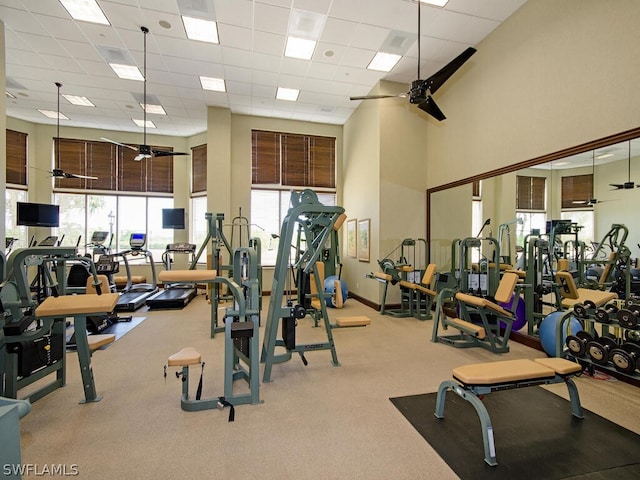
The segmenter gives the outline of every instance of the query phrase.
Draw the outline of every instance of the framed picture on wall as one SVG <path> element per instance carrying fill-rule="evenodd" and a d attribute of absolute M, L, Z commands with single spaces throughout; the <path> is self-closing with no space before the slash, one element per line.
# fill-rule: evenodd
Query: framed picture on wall
<path fill-rule="evenodd" d="M 370 262 L 370 219 L 364 219 L 359 221 L 358 222 L 358 235 L 357 248 L 358 260 L 364 262 Z"/>
<path fill-rule="evenodd" d="M 357 219 L 351 219 L 347 221 L 347 256 L 355 258 L 357 254 L 357 233 L 356 229 L 357 225 Z"/>

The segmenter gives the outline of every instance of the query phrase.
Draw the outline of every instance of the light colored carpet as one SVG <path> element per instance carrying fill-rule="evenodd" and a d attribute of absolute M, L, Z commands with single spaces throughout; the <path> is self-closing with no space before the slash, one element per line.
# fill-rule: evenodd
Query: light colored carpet
<path fill-rule="evenodd" d="M 77 404 L 83 397 L 76 353 L 69 353 L 67 385 L 35 403 L 30 414 L 21 421 L 23 463 L 42 465 L 60 464 L 77 465 L 80 478 L 99 479 L 326 479 L 456 479 L 455 474 L 394 407 L 388 398 L 435 391 L 439 383 L 458 365 L 501 358 L 533 358 L 543 354 L 510 341 L 511 353 L 498 357 L 483 349 L 457 349 L 430 341 L 433 322 L 385 317 L 350 298 L 342 310 L 329 310 L 329 316 L 367 316 L 373 321 L 368 327 L 333 330 L 340 367 L 332 367 L 330 351 L 307 352 L 308 367 L 295 354 L 290 362 L 274 365 L 271 383 L 261 384 L 260 394 L 264 404 L 237 406 L 235 423 L 227 423 L 227 411 L 184 412 L 180 408 L 181 383 L 172 373 L 164 380 L 163 368 L 168 356 L 189 345 L 199 350 L 206 364 L 203 397 L 222 396 L 224 334 L 209 339 L 209 306 L 201 295 L 182 310 L 137 311 L 148 319 L 106 349 L 94 353 L 92 361 L 97 391 L 105 397 L 101 402 L 85 405 Z M 577 380 L 584 407 L 640 434 L 640 397 L 638 389 L 622 382 L 602 381 L 584 377 Z M 314 328 L 309 316 L 298 328 L 299 343 L 327 339 L 323 328 Z M 193 369 L 191 385 L 194 393 L 200 369 Z M 566 387 L 560 384 L 551 390 L 565 397 Z M 263 307 L 264 318 L 269 300 L 266 296 Z M 479 429 L 468 434 L 480 435 Z"/>

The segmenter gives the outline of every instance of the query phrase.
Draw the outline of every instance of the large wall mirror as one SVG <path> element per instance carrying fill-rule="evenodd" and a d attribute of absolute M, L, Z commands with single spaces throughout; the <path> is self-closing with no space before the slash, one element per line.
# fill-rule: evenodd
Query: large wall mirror
<path fill-rule="evenodd" d="M 535 228 L 544 233 L 546 222 L 553 220 L 570 220 L 581 227 L 578 233 L 579 239 L 587 244 L 598 243 L 614 224 L 624 224 L 630 233 L 625 241 L 633 259 L 640 257 L 640 216 L 637 212 L 640 202 L 640 128 L 600 139 L 473 177 L 427 190 L 427 238 L 430 250 L 430 262 L 437 263 L 439 272 L 451 270 L 452 244 L 454 240 L 476 236 L 488 220 L 482 235 L 497 237 L 500 229 L 509 233 L 502 241 L 501 256 L 509 251 L 515 263 L 517 248 L 522 246 L 523 238 Z"/>

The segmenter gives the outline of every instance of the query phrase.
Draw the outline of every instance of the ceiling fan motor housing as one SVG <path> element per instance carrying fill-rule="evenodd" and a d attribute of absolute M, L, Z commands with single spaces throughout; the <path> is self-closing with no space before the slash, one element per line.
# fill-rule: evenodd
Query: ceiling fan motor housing
<path fill-rule="evenodd" d="M 417 104 L 421 103 L 426 100 L 426 81 L 418 79 L 413 81 L 411 85 L 411 88 L 409 92 L 409 99 L 411 104 Z"/>

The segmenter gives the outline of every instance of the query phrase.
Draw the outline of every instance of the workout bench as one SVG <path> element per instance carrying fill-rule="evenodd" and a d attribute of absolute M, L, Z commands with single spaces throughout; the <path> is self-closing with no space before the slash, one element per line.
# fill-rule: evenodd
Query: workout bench
<path fill-rule="evenodd" d="M 492 423 L 488 412 L 482 401 L 483 396 L 497 391 L 564 382 L 567 386 L 570 398 L 572 415 L 582 420 L 583 415 L 577 388 L 571 377 L 581 372 L 582 368 L 580 364 L 561 358 L 538 358 L 534 360 L 521 359 L 465 365 L 453 369 L 452 374 L 455 380 L 446 380 L 441 383 L 438 389 L 434 415 L 439 419 L 443 419 L 446 395 L 447 391 L 451 390 L 472 405 L 478 414 L 481 424 L 484 447 L 484 461 L 491 466 L 497 465 Z"/>

